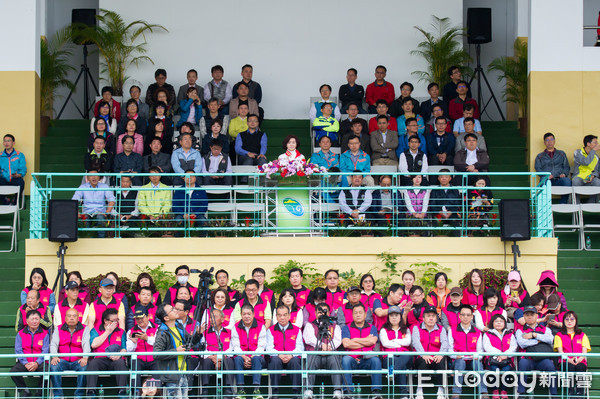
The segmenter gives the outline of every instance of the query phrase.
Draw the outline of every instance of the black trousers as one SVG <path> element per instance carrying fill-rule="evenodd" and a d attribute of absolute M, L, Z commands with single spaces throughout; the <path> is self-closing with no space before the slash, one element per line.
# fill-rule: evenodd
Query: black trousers
<path fill-rule="evenodd" d="M 442 386 L 443 380 L 443 375 L 440 373 L 436 373 L 434 371 L 445 370 L 445 359 L 443 359 L 438 363 L 433 362 L 428 365 L 422 357 L 418 356 L 415 361 L 415 368 L 418 370 L 429 370 L 433 371 L 432 381 L 437 387 Z"/>
<path fill-rule="evenodd" d="M 126 371 L 127 369 L 124 359 L 120 358 L 119 360 L 113 361 L 106 357 L 97 357 L 89 361 L 87 371 L 97 371 L 95 372 L 104 371 Z M 87 386 L 88 390 L 96 390 L 97 388 L 98 377 L 99 373 L 97 374 L 91 374 L 87 376 Z M 128 376 L 124 374 L 115 375 L 117 386 L 119 390 L 126 389 Z"/>
<path fill-rule="evenodd" d="M 17 388 L 22 389 L 26 389 L 27 387 L 24 376 L 12 376 L 11 378 Z M 11 373 L 27 373 L 29 372 L 22 363 L 18 362 L 10 370 Z M 35 371 L 38 372 L 46 371 L 48 366 L 44 363 Z M 41 388 L 43 384 L 43 379 L 40 375 L 38 384 L 38 388 Z"/>
<path fill-rule="evenodd" d="M 151 361 L 145 361 L 137 359 L 132 365 L 131 369 L 138 372 L 145 371 L 151 371 L 155 372 L 158 371 L 158 365 L 155 360 Z M 141 389 L 141 375 L 137 373 L 136 377 L 136 381 L 135 385 L 136 389 Z M 159 379 L 159 377 L 156 373 L 152 373 L 152 378 Z"/>

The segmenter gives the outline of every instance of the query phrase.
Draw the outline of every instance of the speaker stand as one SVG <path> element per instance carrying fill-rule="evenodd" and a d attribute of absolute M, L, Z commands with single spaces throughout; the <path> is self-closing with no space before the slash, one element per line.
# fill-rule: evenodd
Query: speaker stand
<path fill-rule="evenodd" d="M 474 71 L 474 73 L 469 82 L 469 87 L 475 78 L 477 79 L 477 103 L 480 108 L 480 119 L 483 115 L 485 110 L 489 104 L 491 100 L 493 100 L 502 119 L 503 122 L 505 119 L 504 115 L 493 91 L 486 76 L 481 64 L 481 59 L 480 55 L 481 51 L 481 44 L 476 44 L 476 59 L 477 65 Z M 491 95 L 490 99 L 486 103 L 484 106 L 482 103 L 481 80 L 482 76 Z"/>
<path fill-rule="evenodd" d="M 98 89 L 90 72 L 87 62 L 88 53 L 87 44 L 84 44 L 83 51 L 84 60 L 79 73 L 74 84 L 76 90 L 76 88 L 79 81 L 83 76 L 84 85 L 83 96 L 83 107 L 81 110 L 73 100 L 73 103 L 82 117 L 84 119 L 88 119 L 90 110 L 93 108 L 94 102 L 93 100 L 89 105 L 89 82 L 91 82 L 96 94 L 99 95 Z M 55 119 L 59 120 L 66 106 L 71 99 L 74 92 L 72 89 Z"/>
<path fill-rule="evenodd" d="M 517 241 L 513 241 L 513 245 L 512 243 L 511 248 L 513 254 L 514 264 L 512 268 L 512 270 L 518 271 L 517 262 L 517 258 L 521 256 L 519 245 L 515 242 Z"/>
<path fill-rule="evenodd" d="M 59 266 L 58 273 L 54 282 L 53 287 L 53 292 L 60 292 L 56 291 L 57 285 L 60 279 L 60 283 L 59 290 L 64 287 L 64 277 L 68 274 L 66 269 L 64 260 L 66 252 L 68 248 L 62 241 L 57 252 L 57 256 L 59 259 Z"/>

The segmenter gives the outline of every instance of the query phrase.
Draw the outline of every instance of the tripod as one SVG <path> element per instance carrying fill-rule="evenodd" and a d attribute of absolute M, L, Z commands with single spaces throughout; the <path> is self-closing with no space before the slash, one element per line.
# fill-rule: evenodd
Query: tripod
<path fill-rule="evenodd" d="M 77 109 L 83 119 L 88 119 L 89 113 L 94 103 L 89 104 L 89 89 L 88 78 L 91 83 L 95 91 L 96 95 L 100 95 L 98 89 L 90 72 L 87 62 L 88 53 L 87 44 L 84 44 L 83 51 L 84 60 L 79 73 L 74 83 L 75 89 L 83 75 L 84 82 L 83 95 L 83 106 L 81 110 L 73 100 L 73 104 Z M 58 114 L 56 119 L 59 120 L 66 106 L 70 100 L 75 90 L 71 90 L 68 96 Z"/>
<path fill-rule="evenodd" d="M 517 258 L 521 256 L 520 250 L 518 245 L 515 240 L 513 243 L 511 246 L 511 248 L 513 255 L 514 262 L 512 270 L 514 270 L 518 271 L 517 262 Z"/>
<path fill-rule="evenodd" d="M 59 259 L 59 264 L 58 273 L 54 282 L 53 286 L 52 291 L 56 293 L 57 285 L 60 279 L 60 283 L 59 290 L 64 287 L 64 278 L 67 274 L 67 271 L 65 267 L 64 257 L 68 248 L 62 241 L 57 252 L 57 256 Z"/>
<path fill-rule="evenodd" d="M 469 82 L 469 87 L 475 78 L 477 78 L 477 103 L 480 107 L 480 115 L 482 115 L 489 104 L 491 100 L 493 100 L 502 119 L 504 122 L 505 118 L 504 115 L 493 91 L 486 76 L 481 64 L 481 44 L 476 44 L 476 59 L 477 65 L 474 71 L 474 73 Z M 491 96 L 486 103 L 482 107 L 481 77 L 483 78 Z"/>
<path fill-rule="evenodd" d="M 314 351 L 322 351 L 323 343 L 327 342 L 327 350 L 332 352 L 336 350 L 333 346 L 333 339 L 332 332 L 330 328 L 332 325 L 334 330 L 336 325 L 331 320 L 327 320 L 328 316 L 322 316 L 317 320 L 319 321 L 318 328 L 318 334 Z M 307 370 L 314 370 L 317 360 L 325 359 L 326 363 L 319 366 L 332 370 L 342 370 L 340 357 L 336 355 L 325 355 L 329 357 L 325 358 L 321 355 L 310 355 L 308 361 Z M 315 376 L 314 374 L 308 374 L 306 384 L 308 390 L 312 390 L 311 388 L 314 386 Z M 341 377 L 338 384 L 334 384 L 334 380 L 336 375 L 332 373 L 331 378 L 334 385 L 334 390 L 342 388 Z M 329 358 L 333 359 L 333 368 L 331 362 L 328 362 Z M 343 378 L 346 378 L 345 373 Z M 323 392 L 320 393 L 322 396 Z M 340 377 L 338 373 L 338 378 Z"/>

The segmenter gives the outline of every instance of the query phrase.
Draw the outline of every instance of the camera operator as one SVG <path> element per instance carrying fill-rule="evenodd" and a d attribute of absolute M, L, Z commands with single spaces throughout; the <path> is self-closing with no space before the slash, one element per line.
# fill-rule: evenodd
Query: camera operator
<path fill-rule="evenodd" d="M 225 328 L 223 324 L 225 316 L 222 310 L 216 308 L 211 310 L 213 323 L 204 334 L 203 342 L 208 352 L 223 352 L 222 360 L 216 355 L 205 356 L 202 360 L 202 369 L 206 371 L 211 370 L 234 370 L 234 364 L 230 346 L 231 338 L 231 331 Z M 234 374 L 226 374 L 223 376 L 225 383 L 224 394 L 228 397 L 232 395 L 232 388 L 234 384 Z M 207 391 L 209 386 L 210 374 L 203 374 L 201 380 L 203 388 Z M 227 355 L 228 351 L 231 354 Z"/>
<path fill-rule="evenodd" d="M 141 309 L 137 309 L 133 316 L 135 320 L 136 324 L 127 334 L 127 340 L 126 344 L 128 352 L 152 352 L 156 336 L 157 329 L 156 325 L 150 322 L 147 310 Z M 152 356 L 141 355 L 137 357 L 136 361 L 132 363 L 132 368 L 135 368 L 138 372 L 145 371 L 151 371 L 155 372 L 158 370 L 156 362 Z M 141 389 L 141 373 L 136 375 L 136 389 Z"/>
<path fill-rule="evenodd" d="M 305 349 L 311 351 L 335 351 L 341 346 L 341 328 L 335 324 L 335 317 L 331 317 L 329 313 L 330 309 L 328 304 L 322 303 L 316 306 L 316 319 L 312 322 L 307 324 L 304 329 L 303 336 L 305 344 Z M 341 370 L 340 358 L 336 355 L 309 355 L 307 362 L 309 371 L 320 369 L 337 370 Z M 342 378 L 340 373 L 332 373 L 331 377 L 334 388 L 333 398 L 337 399 L 342 397 Z M 315 375 L 309 372 L 308 377 L 308 385 L 304 397 L 309 398 L 313 397 L 313 388 L 315 380 Z M 316 347 L 319 343 L 321 347 Z"/>
<path fill-rule="evenodd" d="M 186 343 L 190 341 L 190 335 L 178 320 L 180 312 L 169 303 L 162 303 L 157 310 L 157 317 L 162 323 L 158 330 L 154 345 L 154 352 L 161 352 L 176 351 L 181 353 L 181 355 L 156 356 L 159 370 L 175 370 L 184 371 L 188 370 L 187 364 L 186 347 Z M 188 384 L 188 379 L 186 374 L 165 374 L 160 376 L 161 381 L 165 387 L 167 397 L 187 398 Z M 198 329 L 191 340 L 192 349 L 196 350 L 196 346 L 200 341 L 201 336 Z"/>

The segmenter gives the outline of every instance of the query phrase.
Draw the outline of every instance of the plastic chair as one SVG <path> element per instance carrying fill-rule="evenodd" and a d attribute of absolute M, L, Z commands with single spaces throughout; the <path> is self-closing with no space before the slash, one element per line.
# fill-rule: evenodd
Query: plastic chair
<path fill-rule="evenodd" d="M 576 249 L 560 249 L 566 251 L 572 250 L 579 251 L 583 249 L 583 229 L 581 205 L 577 204 L 553 204 L 552 209 L 553 213 L 566 214 L 572 214 L 572 222 L 569 224 L 561 224 L 555 223 L 553 227 L 555 233 L 558 232 L 569 232 L 571 233 L 578 232 L 578 245 Z"/>
<path fill-rule="evenodd" d="M 0 233 L 11 234 L 11 245 L 9 250 L 0 250 L 0 252 L 12 252 L 13 250 L 17 251 L 17 229 L 18 221 L 19 209 L 17 205 L 2 205 L 0 208 L 0 215 L 13 215 L 12 225 L 0 225 Z"/>

